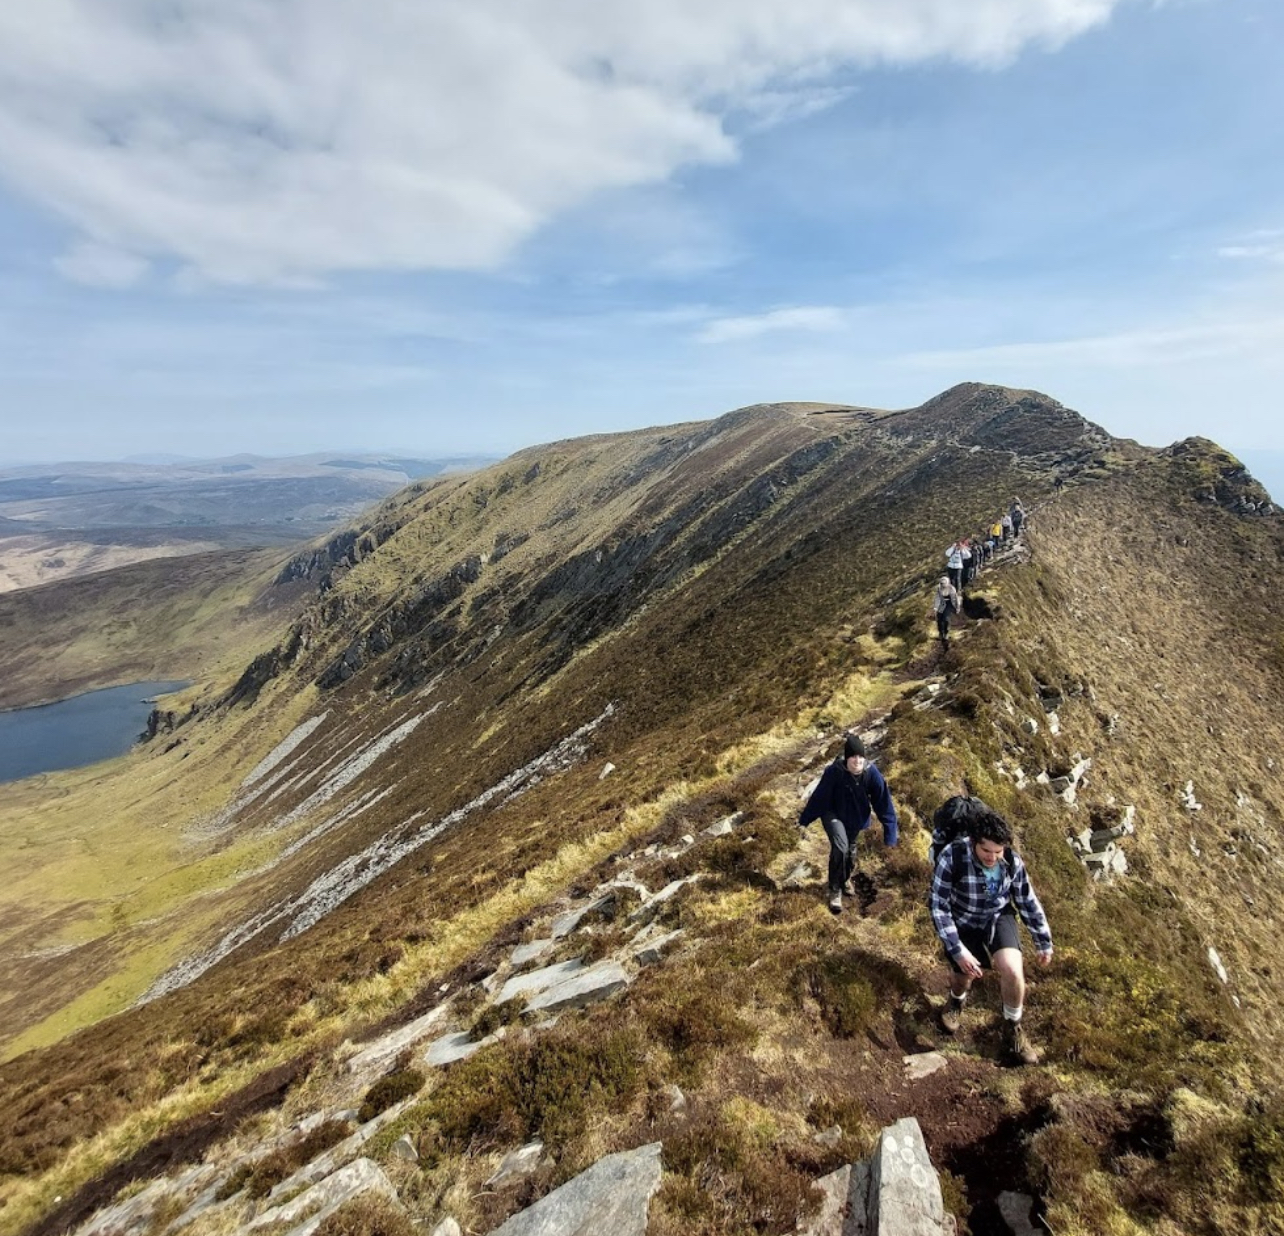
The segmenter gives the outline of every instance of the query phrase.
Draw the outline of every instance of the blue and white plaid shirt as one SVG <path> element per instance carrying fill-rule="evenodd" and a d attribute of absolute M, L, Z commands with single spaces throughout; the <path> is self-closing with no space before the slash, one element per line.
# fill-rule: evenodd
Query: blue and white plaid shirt
<path fill-rule="evenodd" d="M 957 928 L 988 930 L 996 921 L 1011 899 L 1030 932 L 1038 953 L 1052 952 L 1052 939 L 1043 908 L 1033 890 L 1023 860 L 1011 850 L 1011 865 L 1006 858 L 1000 860 L 1001 877 L 993 891 L 989 888 L 983 868 L 976 859 L 971 841 L 965 837 L 955 840 L 941 852 L 936 865 L 929 898 L 929 907 L 935 928 L 950 956 L 958 957 L 964 950 Z M 960 877 L 955 879 L 956 866 Z"/>

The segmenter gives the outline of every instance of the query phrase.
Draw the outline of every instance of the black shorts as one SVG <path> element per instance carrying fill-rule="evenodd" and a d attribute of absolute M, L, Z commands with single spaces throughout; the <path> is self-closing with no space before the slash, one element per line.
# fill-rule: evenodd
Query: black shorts
<path fill-rule="evenodd" d="M 1015 910 L 1009 907 L 1001 913 L 992 928 L 980 928 L 958 927 L 959 937 L 964 947 L 971 952 L 983 969 L 992 969 L 992 954 L 1004 948 L 1021 949 Z M 946 952 L 946 957 L 954 973 L 964 973 L 956 960 Z"/>

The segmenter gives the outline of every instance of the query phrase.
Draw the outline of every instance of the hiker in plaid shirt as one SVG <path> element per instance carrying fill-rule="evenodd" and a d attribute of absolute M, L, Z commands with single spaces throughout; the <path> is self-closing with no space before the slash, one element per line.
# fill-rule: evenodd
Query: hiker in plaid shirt
<path fill-rule="evenodd" d="M 1016 920 L 1019 912 L 1033 939 L 1040 965 L 1050 965 L 1053 945 L 1044 910 L 1032 888 L 1023 861 L 1011 850 L 1012 835 L 1009 826 L 996 812 L 986 809 L 972 820 L 968 836 L 955 839 L 938 855 L 929 900 L 931 915 L 951 969 L 951 995 L 940 1015 L 941 1027 L 950 1035 L 958 1032 L 970 986 L 988 967 L 998 973 L 1003 1004 L 1004 1047 L 1015 1063 L 1037 1064 L 1041 1054 L 1031 1043 L 1022 1025 L 1025 984 L 1022 955 Z"/>

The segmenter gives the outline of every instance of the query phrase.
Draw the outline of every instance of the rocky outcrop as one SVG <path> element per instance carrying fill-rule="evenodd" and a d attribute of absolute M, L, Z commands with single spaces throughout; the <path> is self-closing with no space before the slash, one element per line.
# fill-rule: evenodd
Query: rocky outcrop
<path fill-rule="evenodd" d="M 650 1202 L 659 1187 L 661 1179 L 661 1143 L 655 1142 L 632 1151 L 609 1155 L 529 1208 L 514 1215 L 493 1232 L 493 1236 L 645 1236 Z"/>
<path fill-rule="evenodd" d="M 843 1168 L 816 1183 L 823 1197 L 820 1213 L 799 1230 L 801 1236 L 950 1236 L 957 1229 L 953 1219 L 945 1214 L 939 1179 L 926 1149 L 917 1119 L 903 1118 L 882 1132 L 872 1158 Z"/>

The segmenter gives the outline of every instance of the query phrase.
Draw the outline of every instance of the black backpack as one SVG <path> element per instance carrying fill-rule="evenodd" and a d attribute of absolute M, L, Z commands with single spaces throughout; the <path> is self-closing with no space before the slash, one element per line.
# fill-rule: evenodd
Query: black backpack
<path fill-rule="evenodd" d="M 982 799 L 966 796 L 953 796 L 945 801 L 935 812 L 932 821 L 933 832 L 931 846 L 929 850 L 929 860 L 934 869 L 940 855 L 956 838 L 966 835 L 974 818 L 979 814 L 990 810 Z"/>

